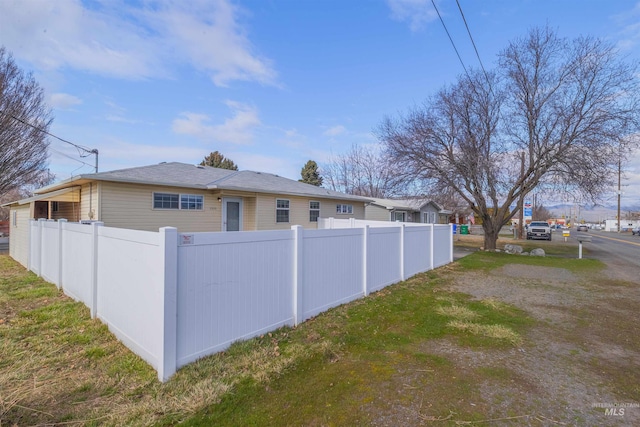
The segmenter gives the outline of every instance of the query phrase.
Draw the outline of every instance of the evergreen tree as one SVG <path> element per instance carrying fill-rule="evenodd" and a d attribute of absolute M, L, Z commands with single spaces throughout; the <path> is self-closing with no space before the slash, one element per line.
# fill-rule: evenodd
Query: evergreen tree
<path fill-rule="evenodd" d="M 206 156 L 200 164 L 200 165 L 237 171 L 238 167 L 233 161 L 227 158 L 222 154 L 218 151 L 215 151 Z"/>
<path fill-rule="evenodd" d="M 320 175 L 318 171 L 318 166 L 316 162 L 310 159 L 301 170 L 301 177 L 303 178 L 298 181 L 301 182 L 313 185 L 318 187 L 322 186 L 323 179 Z"/>

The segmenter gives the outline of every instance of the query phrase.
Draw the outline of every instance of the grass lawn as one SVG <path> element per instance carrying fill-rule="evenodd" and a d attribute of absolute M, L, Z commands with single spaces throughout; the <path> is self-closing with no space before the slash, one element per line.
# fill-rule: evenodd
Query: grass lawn
<path fill-rule="evenodd" d="M 450 359 L 429 351 L 429 342 L 446 339 L 462 347 L 503 350 L 517 349 L 534 321 L 518 308 L 490 299 L 480 300 L 447 289 L 456 272 L 485 271 L 513 262 L 511 255 L 478 252 L 437 270 L 421 274 L 358 301 L 333 309 L 294 328 L 285 328 L 248 341 L 236 343 L 224 352 L 208 357 L 181 369 L 168 383 L 160 384 L 151 368 L 117 341 L 99 321 L 90 319 L 88 309 L 65 296 L 53 286 L 29 273 L 7 256 L 0 256 L 0 425 L 72 424 L 85 425 L 172 425 L 182 421 L 187 425 L 366 425 L 387 415 L 390 407 L 400 405 L 425 408 L 414 416 L 424 422 L 450 419 L 474 421 L 486 419 L 487 404 L 482 402 L 481 384 L 486 381 L 507 381 L 506 372 L 498 368 L 472 370 L 460 376 Z M 596 271 L 602 267 L 597 261 L 550 257 L 520 257 L 517 261 L 584 272 L 585 268 Z M 473 406 L 459 407 L 461 401 L 478 402 Z"/>

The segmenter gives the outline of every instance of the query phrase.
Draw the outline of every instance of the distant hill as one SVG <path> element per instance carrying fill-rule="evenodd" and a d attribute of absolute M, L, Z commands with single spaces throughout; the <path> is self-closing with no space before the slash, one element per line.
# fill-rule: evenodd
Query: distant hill
<path fill-rule="evenodd" d="M 572 204 L 556 204 L 554 205 L 544 206 L 552 212 L 559 218 L 564 215 L 568 218 L 571 213 L 571 217 L 574 218 L 578 215 L 578 220 L 583 220 L 587 222 L 599 222 L 608 219 L 615 219 L 617 214 L 617 205 L 580 206 L 578 212 L 576 212 L 577 206 Z M 634 213 L 636 216 L 640 215 L 640 206 L 636 205 L 621 205 L 621 216 L 623 219 Z"/>

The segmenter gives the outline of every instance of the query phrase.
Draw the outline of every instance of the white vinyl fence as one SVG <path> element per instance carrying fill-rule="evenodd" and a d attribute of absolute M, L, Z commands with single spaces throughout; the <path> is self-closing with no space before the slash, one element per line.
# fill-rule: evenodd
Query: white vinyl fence
<path fill-rule="evenodd" d="M 418 227 L 406 227 L 386 222 L 387 227 L 358 226 L 354 228 L 307 230 L 295 225 L 289 230 L 224 233 L 179 233 L 172 227 L 161 228 L 159 232 L 151 232 L 104 227 L 102 223 L 84 224 L 38 220 L 30 223 L 28 268 L 63 289 L 65 293 L 87 305 L 93 317 L 101 319 L 119 339 L 156 369 L 160 380 L 167 380 L 178 368 L 204 356 L 223 350 L 235 341 L 249 338 L 288 325 L 296 325 L 328 309 L 364 296 L 416 274 L 453 261 L 452 230 L 449 225 L 422 225 Z"/>

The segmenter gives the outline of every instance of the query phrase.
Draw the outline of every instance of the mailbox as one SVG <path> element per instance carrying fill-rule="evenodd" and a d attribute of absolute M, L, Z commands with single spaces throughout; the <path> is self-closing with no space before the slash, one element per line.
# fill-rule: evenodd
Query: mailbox
<path fill-rule="evenodd" d="M 582 243 L 585 242 L 591 242 L 592 240 L 592 236 L 587 234 L 582 234 L 578 233 L 576 237 L 577 240 Z"/>

